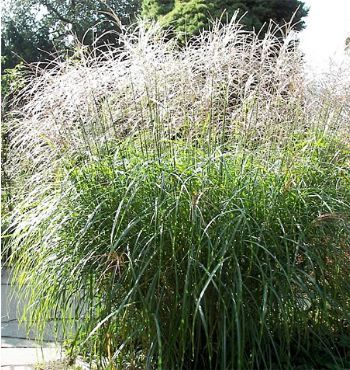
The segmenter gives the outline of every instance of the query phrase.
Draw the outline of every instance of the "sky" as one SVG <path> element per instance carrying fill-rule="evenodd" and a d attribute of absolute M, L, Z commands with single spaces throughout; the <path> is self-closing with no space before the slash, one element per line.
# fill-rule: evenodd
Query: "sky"
<path fill-rule="evenodd" d="M 305 4 L 310 8 L 309 13 L 306 19 L 306 28 L 300 34 L 300 46 L 305 54 L 305 58 L 308 68 L 316 72 L 323 72 L 329 69 L 330 64 L 341 64 L 345 57 L 344 48 L 346 39 L 350 34 L 350 0 L 304 0 Z"/>

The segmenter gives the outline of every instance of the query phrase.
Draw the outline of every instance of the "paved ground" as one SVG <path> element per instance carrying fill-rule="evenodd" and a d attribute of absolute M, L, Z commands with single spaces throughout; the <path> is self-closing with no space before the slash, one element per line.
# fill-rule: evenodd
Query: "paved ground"
<path fill-rule="evenodd" d="M 50 324 L 48 325 L 47 332 L 44 337 L 44 342 L 40 345 L 35 339 L 36 335 L 34 330 L 27 334 L 23 326 L 20 325 L 18 319 L 20 317 L 21 301 L 23 303 L 19 297 L 12 297 L 16 290 L 15 286 L 11 284 L 10 272 L 6 269 L 2 267 L 1 272 L 1 347 L 0 358 L 1 370 L 19 370 L 34 369 L 35 364 L 51 361 L 61 360 L 63 357 L 62 351 L 58 345 L 53 342 L 54 338 L 50 329 Z M 40 368 L 45 370 L 45 367 Z"/>

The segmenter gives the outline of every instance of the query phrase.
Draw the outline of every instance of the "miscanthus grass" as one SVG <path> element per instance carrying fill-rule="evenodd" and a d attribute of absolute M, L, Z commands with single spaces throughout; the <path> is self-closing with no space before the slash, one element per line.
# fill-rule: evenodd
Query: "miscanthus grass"
<path fill-rule="evenodd" d="M 349 366 L 350 258 L 350 201 L 349 88 L 344 79 L 333 88 L 329 84 L 312 88 L 303 78 L 301 56 L 296 46 L 294 33 L 271 27 L 263 38 L 244 30 L 234 20 L 227 26 L 214 25 L 212 31 L 203 33 L 189 44 L 180 48 L 155 26 L 122 32 L 120 48 L 95 51 L 80 47 L 70 60 L 38 70 L 19 98 L 11 123 L 10 167 L 15 191 L 11 246 L 11 260 L 17 278 L 28 298 L 26 317 L 30 323 L 42 323 L 53 317 L 60 317 L 68 351 L 72 356 L 79 354 L 100 368 L 135 369 L 290 369 L 305 365 L 309 368 Z"/>

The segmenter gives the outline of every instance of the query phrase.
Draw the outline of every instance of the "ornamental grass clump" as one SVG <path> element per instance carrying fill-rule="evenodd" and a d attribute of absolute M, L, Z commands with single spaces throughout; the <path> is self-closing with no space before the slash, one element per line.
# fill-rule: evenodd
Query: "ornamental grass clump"
<path fill-rule="evenodd" d="M 78 50 L 74 58 L 38 72 L 19 97 L 20 109 L 13 111 L 9 167 L 12 171 L 16 197 L 12 222 L 11 257 L 16 276 L 28 298 L 27 319 L 32 323 L 41 323 L 53 317 L 60 317 L 68 351 L 73 356 L 79 354 L 99 368 L 182 369 L 290 369 L 307 364 L 309 368 L 349 366 L 350 258 L 350 164 L 348 97 L 346 90 L 322 92 L 324 98 L 310 102 L 308 86 L 301 72 L 302 64 L 293 33 L 278 37 L 283 30 L 270 28 L 264 39 L 244 30 L 234 20 L 227 26 L 214 25 L 212 31 L 203 33 L 189 44 L 179 48 L 155 25 L 146 30 L 142 25 L 121 35 L 121 48 L 96 52 Z"/>

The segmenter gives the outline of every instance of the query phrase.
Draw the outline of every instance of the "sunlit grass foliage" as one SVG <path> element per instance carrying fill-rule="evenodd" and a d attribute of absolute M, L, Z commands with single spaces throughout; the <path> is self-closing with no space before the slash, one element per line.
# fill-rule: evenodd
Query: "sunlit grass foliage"
<path fill-rule="evenodd" d="M 294 43 L 293 32 L 280 39 L 281 30 L 271 29 L 263 39 L 244 31 L 234 22 L 224 27 L 217 26 L 180 49 L 155 26 L 121 34 L 122 48 L 100 52 L 79 50 L 72 60 L 39 71 L 19 97 L 19 110 L 13 112 L 9 166 L 16 192 L 11 245 L 15 274 L 29 299 L 27 314 L 31 321 L 41 323 L 55 315 L 62 318 L 69 353 L 81 355 L 101 368 L 185 369 L 290 369 L 307 364 L 308 368 L 349 366 L 350 258 L 350 200 L 349 89 L 313 89 L 313 98 L 303 77 L 301 57 Z"/>

